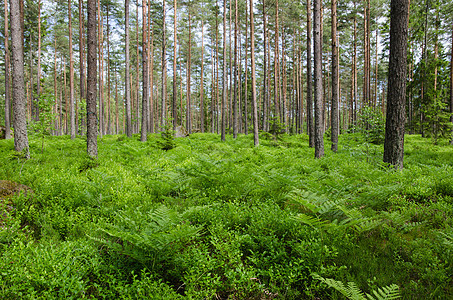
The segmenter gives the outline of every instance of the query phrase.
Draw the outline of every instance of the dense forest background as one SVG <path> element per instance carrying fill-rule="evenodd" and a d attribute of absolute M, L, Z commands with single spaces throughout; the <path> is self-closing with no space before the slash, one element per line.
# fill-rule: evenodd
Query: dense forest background
<path fill-rule="evenodd" d="M 99 1 L 98 6 L 98 97 L 97 114 L 100 135 L 126 132 L 126 66 L 129 66 L 129 83 L 131 94 L 131 128 L 133 133 L 140 132 L 143 109 L 143 96 L 148 97 L 146 113 L 149 133 L 159 131 L 166 118 L 173 118 L 174 126 L 183 125 L 188 132 L 221 132 L 222 96 L 226 96 L 224 112 L 226 133 L 249 133 L 252 125 L 252 79 L 250 59 L 250 23 L 249 4 L 244 1 L 228 2 L 200 1 L 168 2 L 163 9 L 163 2 L 130 2 L 129 41 L 130 62 L 126 65 L 125 48 L 125 3 L 116 1 Z M 52 117 L 52 135 L 71 134 L 71 103 L 74 111 L 74 129 L 77 134 L 86 133 L 86 4 L 82 1 L 24 1 L 24 43 L 27 119 L 38 121 L 40 113 L 48 111 Z M 312 72 L 307 67 L 313 56 L 307 57 L 307 36 L 311 41 L 311 14 L 307 12 L 307 2 L 278 1 L 259 1 L 254 4 L 254 26 L 256 69 L 256 93 L 259 129 L 266 131 L 278 127 L 289 133 L 308 132 L 312 117 L 310 96 Z M 339 51 L 338 60 L 339 129 L 341 133 L 353 130 L 359 115 L 368 106 L 370 113 L 385 112 L 389 45 L 389 0 L 342 1 L 335 7 L 337 20 L 336 37 Z M 448 133 L 451 75 L 452 14 L 453 6 L 450 1 L 416 1 L 410 3 L 409 30 L 408 34 L 407 131 L 437 138 Z M 324 2 L 322 9 L 322 36 L 323 130 L 329 130 L 331 121 L 332 75 L 332 7 L 330 2 Z M 0 123 L 4 124 L 5 85 L 0 85 Z M 0 76 L 5 80 L 5 55 L 0 57 L 3 70 Z M 5 22 L 1 22 L 3 39 Z M 143 50 L 148 55 L 144 61 Z"/>

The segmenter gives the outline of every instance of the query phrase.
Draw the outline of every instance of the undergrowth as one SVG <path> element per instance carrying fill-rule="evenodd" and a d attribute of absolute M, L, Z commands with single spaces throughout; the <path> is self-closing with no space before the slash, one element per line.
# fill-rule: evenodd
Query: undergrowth
<path fill-rule="evenodd" d="M 406 136 L 405 167 L 402 171 L 391 171 L 382 164 L 383 146 L 366 142 L 360 133 L 341 135 L 337 155 L 328 151 L 323 159 L 315 160 L 306 135 L 291 136 L 279 131 L 278 138 L 262 139 L 260 147 L 253 147 L 253 136 L 228 137 L 223 144 L 217 135 L 196 133 L 187 138 L 171 140 L 171 147 L 162 147 L 162 136 L 152 133 L 146 143 L 139 142 L 136 137 L 106 136 L 99 140 L 99 159 L 92 160 L 86 156 L 85 140 L 81 138 L 47 137 L 44 141 L 33 137 L 30 141 L 31 159 L 26 161 L 10 156 L 14 149 L 13 140 L 0 140 L 0 179 L 15 181 L 33 188 L 33 195 L 19 195 L 7 200 L 0 199 L 9 209 L 0 218 L 0 299 L 122 298 L 129 299 L 335 299 L 372 297 L 414 299 L 447 299 L 453 297 L 453 150 L 444 140 L 435 145 L 417 136 Z"/>

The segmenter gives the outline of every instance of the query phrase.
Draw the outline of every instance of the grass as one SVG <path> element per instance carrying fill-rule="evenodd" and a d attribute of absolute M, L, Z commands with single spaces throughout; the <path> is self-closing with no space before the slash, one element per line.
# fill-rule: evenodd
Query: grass
<path fill-rule="evenodd" d="M 281 141 L 262 138 L 260 147 L 253 147 L 253 136 L 227 137 L 223 144 L 217 135 L 196 133 L 187 138 L 176 139 L 174 148 L 167 151 L 160 149 L 160 135 L 150 135 L 147 143 L 140 143 L 138 137 L 106 136 L 99 140 L 99 157 L 95 162 L 86 156 L 86 144 L 84 138 L 46 137 L 42 154 L 40 139 L 30 139 L 31 160 L 25 161 L 14 155 L 13 141 L 0 140 L 0 178 L 27 185 L 35 191 L 32 196 L 17 196 L 7 201 L 10 208 L 0 223 L 0 298 L 11 299 L 91 298 L 158 299 L 314 299 L 342 299 L 342 295 L 327 285 L 319 277 L 354 283 L 367 294 L 380 287 L 398 284 L 403 299 L 444 299 L 453 297 L 453 150 L 445 140 L 434 145 L 419 136 L 406 136 L 404 171 L 392 171 L 382 164 L 383 146 L 364 143 L 360 135 L 341 135 L 338 154 L 327 151 L 324 158 L 315 161 L 307 136 L 283 136 Z"/>

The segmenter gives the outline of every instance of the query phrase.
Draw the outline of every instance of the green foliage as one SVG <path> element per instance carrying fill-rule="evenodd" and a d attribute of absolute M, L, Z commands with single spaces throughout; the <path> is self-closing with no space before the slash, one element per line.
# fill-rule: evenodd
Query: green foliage
<path fill-rule="evenodd" d="M 393 172 L 381 166 L 383 146 L 364 143 L 358 134 L 340 136 L 340 149 L 336 155 L 327 155 L 322 161 L 313 159 L 307 136 L 282 136 L 277 148 L 272 140 L 262 140 L 260 148 L 251 147 L 253 137 L 243 135 L 220 142 L 217 135 L 195 133 L 190 138 L 176 140 L 177 148 L 172 151 L 163 151 L 152 144 L 160 135 L 152 135 L 148 144 L 134 139 L 105 136 L 99 146 L 99 158 L 95 161 L 87 158 L 85 140 L 49 136 L 44 139 L 45 153 L 40 154 L 41 139 L 34 135 L 30 139 L 30 149 L 35 152 L 32 160 L 7 159 L 14 147 L 12 140 L 0 140 L 0 177 L 25 184 L 34 190 L 34 197 L 16 196 L 7 200 L 7 218 L 0 217 L 0 271 L 6 274 L 0 281 L 0 298 L 56 299 L 61 298 L 186 299 L 336 299 L 344 296 L 313 277 L 314 273 L 338 282 L 354 282 L 357 289 L 376 298 L 375 290 L 381 297 L 386 289 L 380 287 L 398 284 L 402 298 L 444 299 L 453 297 L 453 291 L 449 279 L 453 273 L 452 239 L 453 215 L 451 184 L 453 157 L 450 146 L 434 145 L 418 136 L 406 136 L 405 170 Z"/>
<path fill-rule="evenodd" d="M 367 143 L 378 144 L 383 144 L 385 137 L 385 121 L 384 117 L 382 113 L 379 109 L 374 109 L 368 106 L 363 108 L 359 115 L 358 126 L 358 131 L 360 132 Z"/>
<path fill-rule="evenodd" d="M 346 287 L 341 281 L 337 281 L 329 278 L 324 278 L 320 276 L 315 274 L 314 277 L 319 280 L 338 291 L 347 298 L 353 300 L 391 300 L 400 298 L 399 289 L 397 285 L 393 284 L 389 286 L 383 287 L 372 291 L 373 295 L 369 294 L 364 294 L 354 282 L 348 282 Z"/>
<path fill-rule="evenodd" d="M 54 96 L 50 94 L 42 94 L 39 98 L 38 104 L 39 110 L 39 120 L 34 120 L 30 121 L 29 126 L 29 132 L 33 135 L 35 135 L 41 139 L 41 154 L 44 150 L 44 138 L 51 135 L 54 123 L 56 121 L 57 115 L 53 110 L 53 106 L 55 102 Z"/>
<path fill-rule="evenodd" d="M 167 151 L 172 149 L 176 147 L 176 144 L 174 138 L 175 132 L 173 128 L 172 118 L 167 118 L 164 125 L 162 126 L 161 133 L 161 138 L 157 142 L 160 148 Z"/>

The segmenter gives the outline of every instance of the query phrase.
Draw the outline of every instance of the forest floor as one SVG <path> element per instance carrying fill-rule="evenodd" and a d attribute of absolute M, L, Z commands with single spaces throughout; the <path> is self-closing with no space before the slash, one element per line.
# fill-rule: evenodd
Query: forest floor
<path fill-rule="evenodd" d="M 175 147 L 167 151 L 161 149 L 160 134 L 149 135 L 149 142 L 141 143 L 138 137 L 108 136 L 99 139 L 99 158 L 93 161 L 87 157 L 85 138 L 46 137 L 42 153 L 40 139 L 32 137 L 30 141 L 31 160 L 24 160 L 15 154 L 13 140 L 0 140 L 0 179 L 22 184 L 32 189 L 33 193 L 18 193 L 0 201 L 0 299 L 77 299 L 81 298 L 122 299 L 343 299 L 345 294 L 371 293 L 375 298 L 400 294 L 403 299 L 453 299 L 453 148 L 443 139 L 437 145 L 416 135 L 406 137 L 403 171 L 390 169 L 382 163 L 383 146 L 365 143 L 358 133 L 340 136 L 338 153 L 332 153 L 326 140 L 326 157 L 314 160 L 314 149 L 308 147 L 308 136 L 283 136 L 278 140 L 263 134 L 260 147 L 253 147 L 253 136 L 228 137 L 223 143 L 217 134 L 198 134 L 175 140 Z"/>

